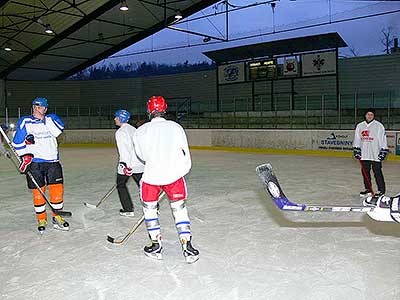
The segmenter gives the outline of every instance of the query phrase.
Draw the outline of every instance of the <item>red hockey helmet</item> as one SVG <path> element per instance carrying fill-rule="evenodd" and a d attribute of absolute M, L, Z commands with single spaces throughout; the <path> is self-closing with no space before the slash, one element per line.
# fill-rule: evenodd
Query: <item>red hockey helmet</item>
<path fill-rule="evenodd" d="M 148 100 L 147 105 L 147 109 L 148 113 L 152 114 L 157 112 L 159 113 L 163 113 L 165 112 L 167 108 L 167 104 L 163 96 L 153 96 Z"/>

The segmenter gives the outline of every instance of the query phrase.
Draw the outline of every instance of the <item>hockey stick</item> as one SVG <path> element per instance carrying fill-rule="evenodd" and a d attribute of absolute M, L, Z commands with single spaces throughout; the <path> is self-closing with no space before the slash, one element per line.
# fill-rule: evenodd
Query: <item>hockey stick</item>
<path fill-rule="evenodd" d="M 72 216 L 72 213 L 68 211 L 59 210 L 54 208 L 53 207 L 42 190 L 39 185 L 30 171 L 25 172 L 29 177 L 46 202 L 50 207 L 53 213 L 64 216 Z M 12 145 L 10 140 L 1 127 L 0 128 L 0 132 L 2 136 L 3 136 L 9 147 L 17 159 L 19 163 L 22 163 L 21 159 Z M 19 168 L 17 164 L 13 161 L 11 157 L 9 157 L 10 161 L 11 159 L 18 170 L 19 170 Z"/>
<path fill-rule="evenodd" d="M 353 206 L 330 206 L 318 205 L 298 204 L 290 201 L 285 195 L 272 169 L 272 165 L 268 163 L 260 165 L 256 169 L 256 173 L 260 178 L 263 183 L 264 188 L 271 197 L 276 206 L 280 209 L 284 211 L 297 211 L 320 212 L 352 212 L 365 213 L 373 211 L 375 207 Z"/>
<path fill-rule="evenodd" d="M 375 193 L 373 191 L 371 182 L 369 178 L 365 168 L 361 160 L 358 160 L 360 164 L 362 172 L 364 178 L 367 183 L 369 191 L 372 193 L 373 196 Z"/>
<path fill-rule="evenodd" d="M 114 238 L 109 235 L 107 235 L 107 241 L 114 244 L 123 244 L 137 229 L 142 223 L 143 222 L 145 217 L 144 218 L 144 214 L 132 227 L 127 234 L 120 239 Z M 164 190 L 160 195 L 159 197 L 159 201 L 161 201 L 165 195 L 165 194 Z"/>
<path fill-rule="evenodd" d="M 84 202 L 84 205 L 89 208 L 93 208 L 94 209 L 98 207 L 113 193 L 117 186 L 115 183 L 110 190 L 102 197 L 96 205 L 91 204 L 86 202 Z"/>

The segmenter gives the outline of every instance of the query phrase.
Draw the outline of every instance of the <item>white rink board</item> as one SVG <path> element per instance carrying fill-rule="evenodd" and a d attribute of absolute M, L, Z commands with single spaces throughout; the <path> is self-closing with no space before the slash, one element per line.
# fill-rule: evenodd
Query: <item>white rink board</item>
<path fill-rule="evenodd" d="M 352 151 L 352 146 L 354 135 L 354 131 L 350 130 L 291 130 L 281 129 L 277 130 L 265 129 L 186 129 L 188 140 L 190 146 L 221 147 L 260 148 L 276 149 L 295 150 L 317 150 L 340 151 Z M 107 129 L 98 129 L 94 130 L 66 130 L 60 138 L 61 144 L 115 144 L 114 140 L 115 130 Z M 395 153 L 396 141 L 396 132 L 400 137 L 400 132 L 392 131 L 387 131 L 388 146 L 391 153 Z"/>

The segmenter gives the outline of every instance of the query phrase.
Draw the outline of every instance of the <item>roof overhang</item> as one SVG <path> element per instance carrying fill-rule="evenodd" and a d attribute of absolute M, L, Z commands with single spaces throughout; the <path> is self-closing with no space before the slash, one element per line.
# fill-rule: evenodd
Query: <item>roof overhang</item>
<path fill-rule="evenodd" d="M 346 47 L 347 45 L 338 33 L 330 33 L 299 37 L 274 41 L 241 46 L 212 51 L 202 53 L 212 60 L 219 64 L 223 63 L 265 57 L 273 57 L 285 55 L 293 55 L 307 52 Z"/>

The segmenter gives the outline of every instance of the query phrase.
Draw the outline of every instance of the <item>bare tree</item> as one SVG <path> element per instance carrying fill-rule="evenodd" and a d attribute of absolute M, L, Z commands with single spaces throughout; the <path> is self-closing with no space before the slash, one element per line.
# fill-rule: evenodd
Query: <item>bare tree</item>
<path fill-rule="evenodd" d="M 348 43 L 348 48 L 350 52 L 352 55 L 352 56 L 356 57 L 359 56 L 359 53 L 356 49 L 356 48 L 349 44 Z"/>
<path fill-rule="evenodd" d="M 383 36 L 380 40 L 381 42 L 384 47 L 383 52 L 387 53 L 385 54 L 390 54 L 390 51 L 393 45 L 394 39 L 394 32 L 393 27 L 389 27 L 391 26 L 384 28 L 381 31 L 381 32 Z"/>

